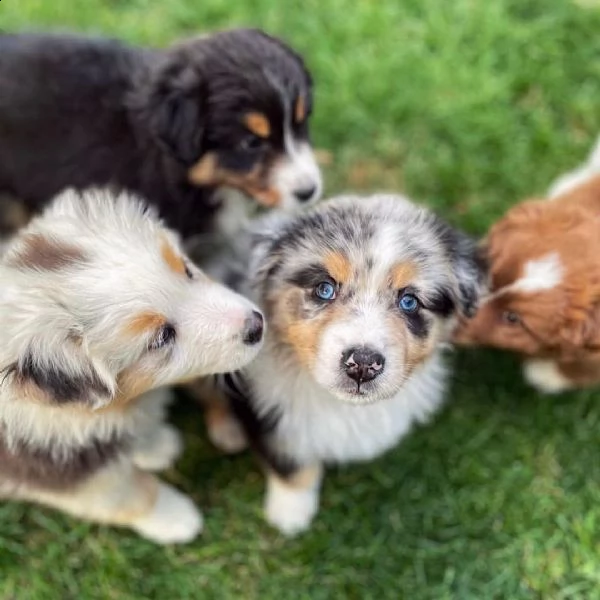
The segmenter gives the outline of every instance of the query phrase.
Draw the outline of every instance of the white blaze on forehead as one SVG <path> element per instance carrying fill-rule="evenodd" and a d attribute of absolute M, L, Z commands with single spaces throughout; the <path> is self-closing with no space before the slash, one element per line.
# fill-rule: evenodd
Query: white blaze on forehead
<path fill-rule="evenodd" d="M 274 186 L 282 192 L 283 200 L 282 205 L 286 207 L 290 201 L 294 205 L 299 202 L 294 193 L 308 190 L 313 190 L 312 202 L 320 197 L 322 189 L 322 182 L 321 173 L 311 146 L 308 142 L 296 139 L 291 129 L 289 111 L 287 111 L 286 122 L 284 126 L 284 145 L 285 157 L 274 171 Z"/>
<path fill-rule="evenodd" d="M 321 171 L 317 163 L 312 146 L 306 141 L 297 139 L 294 134 L 292 126 L 294 115 L 293 99 L 288 91 L 275 74 L 266 69 L 265 74 L 275 89 L 279 92 L 284 112 L 283 135 L 285 158 L 273 169 L 272 184 L 281 194 L 281 207 L 288 209 L 294 209 L 300 204 L 312 204 L 322 195 L 322 180 Z M 294 193 L 314 189 L 313 195 L 309 201 L 301 202 Z"/>
<path fill-rule="evenodd" d="M 526 292 L 534 292 L 551 289 L 555 287 L 562 281 L 563 269 L 558 253 L 550 253 L 538 259 L 530 260 L 525 264 L 522 277 L 515 282 L 510 287 L 512 290 Z"/>

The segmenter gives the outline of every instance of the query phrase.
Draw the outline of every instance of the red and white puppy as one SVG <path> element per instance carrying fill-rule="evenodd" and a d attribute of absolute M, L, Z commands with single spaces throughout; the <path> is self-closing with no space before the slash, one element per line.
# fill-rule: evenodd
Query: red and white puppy
<path fill-rule="evenodd" d="M 580 168 L 563 176 L 552 185 L 547 200 L 528 200 L 514 207 L 492 227 L 486 241 L 490 265 L 491 293 L 473 318 L 464 320 L 455 335 L 455 342 L 464 345 L 482 345 L 515 351 L 525 356 L 524 374 L 527 381 L 541 391 L 551 393 L 600 383 L 600 141 L 586 163 Z"/>

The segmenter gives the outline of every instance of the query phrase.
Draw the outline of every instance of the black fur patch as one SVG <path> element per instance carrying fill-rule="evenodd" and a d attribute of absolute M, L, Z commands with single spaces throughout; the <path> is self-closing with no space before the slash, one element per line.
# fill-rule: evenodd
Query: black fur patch
<path fill-rule="evenodd" d="M 282 42 L 256 29 L 235 29 L 178 44 L 165 50 L 136 47 L 113 40 L 76 35 L 0 33 L 0 79 L 3 83 L 0 99 L 0 193 L 19 198 L 32 213 L 42 209 L 54 195 L 69 187 L 81 190 L 110 184 L 140 195 L 158 208 L 162 218 L 185 238 L 212 229 L 217 211 L 212 184 L 193 186 L 188 179 L 189 167 L 210 151 L 218 165 L 245 172 L 253 166 L 268 170 L 283 151 L 282 140 L 274 140 L 264 153 L 240 150 L 248 133 L 241 120 L 248 111 L 262 112 L 283 131 L 282 102 L 293 103 L 301 95 L 309 115 L 312 104 L 312 81 L 301 57 Z M 307 122 L 293 126 L 295 138 L 309 141 Z"/>
<path fill-rule="evenodd" d="M 300 270 L 292 276 L 288 278 L 288 282 L 301 288 L 307 289 L 315 286 L 319 283 L 325 281 L 335 283 L 327 271 L 322 265 L 317 264 L 313 264 Z"/>
<path fill-rule="evenodd" d="M 466 316 L 471 316 L 477 307 L 479 289 L 487 275 L 488 265 L 483 251 L 477 247 L 476 242 L 464 233 L 452 227 L 437 216 L 431 216 L 434 228 L 442 243 L 451 261 L 458 280 L 457 300 L 460 307 Z"/>
<path fill-rule="evenodd" d="M 456 307 L 453 299 L 451 291 L 446 289 L 439 289 L 433 294 L 432 294 L 426 305 L 427 309 L 446 318 L 447 318 L 454 313 Z"/>
<path fill-rule="evenodd" d="M 252 392 L 247 381 L 238 373 L 215 376 L 216 383 L 227 397 L 232 411 L 244 430 L 249 441 L 251 447 L 261 460 L 280 476 L 284 478 L 289 477 L 298 470 L 299 465 L 292 459 L 276 452 L 269 443 L 269 436 L 276 428 L 281 417 L 280 411 L 274 410 L 260 416 L 253 407 Z"/>
<path fill-rule="evenodd" d="M 416 312 L 411 314 L 404 314 L 402 315 L 406 322 L 409 330 L 414 336 L 421 339 L 427 337 L 429 330 L 429 326 L 426 319 L 420 310 Z"/>
<path fill-rule="evenodd" d="M 28 352 L 22 360 L 9 366 L 4 371 L 4 377 L 13 376 L 20 383 L 32 383 L 51 397 L 53 401 L 60 404 L 87 401 L 91 393 L 101 396 L 110 396 L 110 391 L 93 370 L 75 377 L 67 374 L 56 365 L 51 363 L 43 366 L 37 363 L 33 358 L 33 354 Z"/>
<path fill-rule="evenodd" d="M 83 446 L 71 448 L 64 455 L 59 457 L 52 454 L 52 449 L 32 448 L 23 443 L 9 449 L 0 433 L 0 477 L 16 485 L 29 485 L 33 487 L 55 490 L 62 490 L 71 488 L 80 483 L 95 472 L 117 458 L 128 446 L 128 440 L 122 437 L 115 436 L 107 440 L 92 439 Z"/>

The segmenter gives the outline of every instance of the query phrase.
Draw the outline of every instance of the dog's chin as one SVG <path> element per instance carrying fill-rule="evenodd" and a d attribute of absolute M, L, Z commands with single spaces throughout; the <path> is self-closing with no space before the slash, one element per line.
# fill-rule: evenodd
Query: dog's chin
<path fill-rule="evenodd" d="M 395 392 L 373 382 L 365 382 L 358 386 L 353 380 L 348 380 L 348 383 L 344 383 L 329 387 L 329 390 L 336 398 L 345 403 L 358 406 L 373 404 L 377 402 L 388 400 L 394 396 Z"/>
<path fill-rule="evenodd" d="M 219 373 L 224 373 L 238 370 L 244 368 L 256 358 L 264 342 L 260 342 L 253 346 L 243 346 L 237 349 L 233 349 L 228 352 L 224 352 L 216 356 L 209 357 L 200 369 L 202 373 L 196 374 L 196 377 L 209 375 Z"/>

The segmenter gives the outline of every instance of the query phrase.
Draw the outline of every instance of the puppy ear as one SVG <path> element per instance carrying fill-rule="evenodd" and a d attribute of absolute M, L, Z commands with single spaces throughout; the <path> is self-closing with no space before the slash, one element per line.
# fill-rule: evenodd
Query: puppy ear
<path fill-rule="evenodd" d="M 571 310 L 572 315 L 568 316 L 560 332 L 561 341 L 566 344 L 571 351 L 576 350 L 600 350 L 600 306 L 596 305 L 588 312 Z"/>
<path fill-rule="evenodd" d="M 286 232 L 292 228 L 295 220 L 293 214 L 277 211 L 273 211 L 255 222 L 249 232 L 248 242 L 249 248 L 251 278 L 255 281 L 262 282 L 269 278 L 277 268 L 280 261 L 282 247 Z"/>
<path fill-rule="evenodd" d="M 152 134 L 157 141 L 181 163 L 190 166 L 198 160 L 202 153 L 204 130 L 204 114 L 206 95 L 206 90 L 200 74 L 176 55 L 156 73 L 147 92 L 149 97 L 145 100 L 146 114 Z"/>
<path fill-rule="evenodd" d="M 15 383 L 22 386 L 30 386 L 42 393 L 44 398 L 56 404 L 70 404 L 75 403 L 84 404 L 94 409 L 100 408 L 106 405 L 113 399 L 116 385 L 114 381 L 97 362 L 90 357 L 84 341 L 76 335 L 71 335 L 62 340 L 58 335 L 54 340 L 36 338 L 31 340 L 19 358 L 4 371 L 5 376 L 12 376 Z"/>
<path fill-rule="evenodd" d="M 487 261 L 485 257 L 485 245 L 479 244 L 473 239 L 462 232 L 444 223 L 440 223 L 440 231 L 444 246 L 451 262 L 454 282 L 453 297 L 463 315 L 469 317 L 473 316 L 477 309 L 481 296 L 487 291 L 489 274 Z"/>

